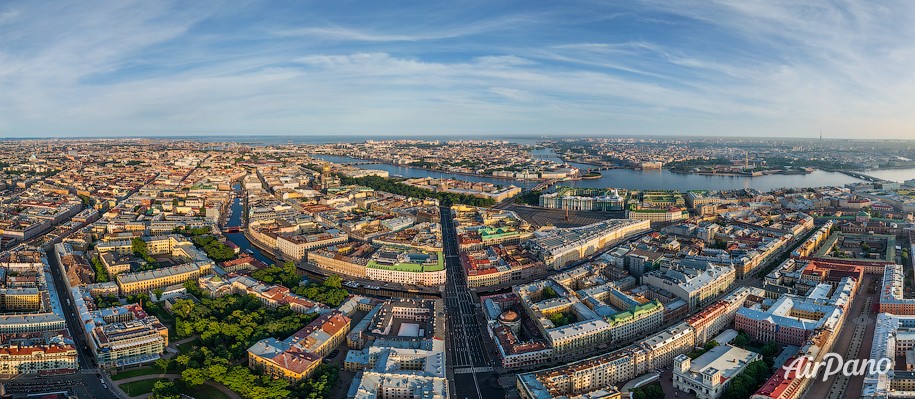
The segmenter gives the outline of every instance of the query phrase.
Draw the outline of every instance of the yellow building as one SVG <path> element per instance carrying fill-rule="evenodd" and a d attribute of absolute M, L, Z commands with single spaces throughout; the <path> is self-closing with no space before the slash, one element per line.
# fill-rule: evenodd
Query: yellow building
<path fill-rule="evenodd" d="M 120 288 L 121 295 L 130 295 L 148 292 L 157 288 L 163 288 L 172 285 L 185 283 L 183 282 L 195 279 L 201 276 L 210 274 L 213 266 L 213 262 L 197 262 L 195 263 L 188 263 L 180 265 L 135 273 L 125 273 L 117 275 L 117 283 Z"/>
<path fill-rule="evenodd" d="M 0 307 L 7 311 L 21 312 L 28 311 L 37 311 L 41 310 L 41 296 L 38 288 L 17 288 L 13 289 L 0 289 Z"/>
<path fill-rule="evenodd" d="M 263 370 L 266 374 L 293 382 L 304 379 L 314 371 L 321 362 L 321 358 L 338 346 L 343 342 L 350 327 L 350 319 L 337 310 L 321 316 L 283 341 L 269 338 L 260 341 L 248 349 L 248 362 L 250 368 Z"/>
<path fill-rule="evenodd" d="M 0 374 L 16 374 L 37 373 L 43 371 L 49 371 L 69 369 L 74 370 L 78 369 L 77 360 L 77 350 L 70 344 L 57 344 L 56 345 L 10 346 L 0 348 Z"/>
<path fill-rule="evenodd" d="M 266 374 L 277 378 L 281 378 L 291 382 L 296 382 L 304 379 L 314 371 L 321 362 L 321 358 L 315 355 L 292 348 L 283 347 L 260 342 L 248 350 L 249 368 L 262 370 Z M 280 344 L 283 341 L 275 341 Z M 264 346 L 263 350 L 259 347 Z"/>
<path fill-rule="evenodd" d="M 308 253 L 308 261 L 316 265 L 321 268 L 341 274 L 361 278 L 366 278 L 366 270 L 365 265 L 368 260 L 346 256 L 337 252 L 333 252 L 326 250 L 317 250 Z"/>

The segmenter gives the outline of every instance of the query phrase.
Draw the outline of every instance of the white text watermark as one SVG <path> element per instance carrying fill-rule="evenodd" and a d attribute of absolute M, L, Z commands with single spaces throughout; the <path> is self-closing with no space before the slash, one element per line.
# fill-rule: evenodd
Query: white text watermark
<path fill-rule="evenodd" d="M 803 378 L 814 378 L 822 372 L 822 381 L 827 381 L 829 377 L 840 374 L 847 377 L 871 374 L 885 374 L 892 370 L 893 365 L 891 359 L 883 358 L 878 360 L 872 359 L 857 359 L 845 361 L 842 356 L 836 353 L 827 353 L 820 362 L 814 362 L 812 357 L 800 357 L 781 367 L 787 372 L 794 372 L 796 377 Z"/>

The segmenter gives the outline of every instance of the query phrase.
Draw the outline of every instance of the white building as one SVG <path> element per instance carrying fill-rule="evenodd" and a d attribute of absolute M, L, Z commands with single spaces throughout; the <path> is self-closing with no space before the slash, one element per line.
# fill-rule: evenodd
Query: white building
<path fill-rule="evenodd" d="M 679 355 L 674 359 L 673 378 L 673 387 L 682 391 L 695 394 L 697 399 L 716 399 L 720 397 L 733 377 L 743 371 L 749 363 L 760 359 L 759 354 L 729 345 L 715 347 L 694 360 L 685 355 Z"/>
<path fill-rule="evenodd" d="M 868 399 L 907 398 L 915 397 L 915 356 L 915 316 L 903 316 L 886 313 L 879 313 L 877 319 L 870 358 L 876 361 L 883 359 L 889 360 L 893 370 L 888 373 L 868 373 L 863 384 L 861 397 Z M 905 359 L 906 365 L 898 364 L 899 359 Z M 874 367 L 874 371 L 878 371 L 879 367 Z"/>
<path fill-rule="evenodd" d="M 609 220 L 575 228 L 556 228 L 549 230 L 535 233 L 535 237 L 522 244 L 534 253 L 549 267 L 556 269 L 561 268 L 572 262 L 576 261 L 595 253 L 612 243 L 630 236 L 650 229 L 650 222 L 646 220 L 639 220 L 624 219 L 620 220 Z"/>
<path fill-rule="evenodd" d="M 648 273 L 642 276 L 642 282 L 652 287 L 666 291 L 671 293 L 687 302 L 691 310 L 697 309 L 709 303 L 722 293 L 728 290 L 735 280 L 736 272 L 731 266 L 717 266 L 707 262 L 682 261 L 679 265 L 667 270 L 659 270 Z"/>

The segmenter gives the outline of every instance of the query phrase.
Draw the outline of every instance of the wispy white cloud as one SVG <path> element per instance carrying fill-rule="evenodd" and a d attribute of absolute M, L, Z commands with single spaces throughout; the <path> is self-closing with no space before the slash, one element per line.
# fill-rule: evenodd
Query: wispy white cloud
<path fill-rule="evenodd" d="M 326 39 L 345 41 L 386 42 L 409 41 L 407 42 L 431 40 L 456 37 L 460 34 L 457 32 L 448 32 L 435 35 L 421 34 L 412 35 L 402 34 L 389 34 L 368 32 L 352 28 L 336 27 L 313 27 L 288 30 L 281 30 L 273 33 L 282 37 L 316 37 Z"/>
<path fill-rule="evenodd" d="M 513 30 L 522 27 L 529 27 L 533 25 L 539 25 L 547 21 L 549 17 L 549 13 L 518 12 L 496 17 L 484 17 L 469 21 L 460 17 L 460 13 L 441 9 L 441 14 L 436 16 L 437 24 L 429 23 L 418 23 L 400 24 L 393 27 L 387 27 L 382 31 L 366 28 L 341 26 L 334 24 L 327 24 L 323 26 L 313 26 L 274 30 L 272 34 L 282 37 L 303 37 L 339 41 L 374 42 L 411 42 L 432 41 L 477 36 L 489 33 Z M 416 20 L 429 19 L 433 15 L 415 15 Z M 397 18 L 397 15 L 388 15 L 389 18 Z"/>
<path fill-rule="evenodd" d="M 367 14 L 357 22 L 305 5 L 296 12 L 276 11 L 256 1 L 234 13 L 207 3 L 115 2 L 76 6 L 58 3 L 22 2 L 0 7 L 0 135 L 154 133 L 582 133 L 651 133 L 789 135 L 822 129 L 833 135 L 910 137 L 915 121 L 908 111 L 915 106 L 915 72 L 911 68 L 915 59 L 915 3 L 864 5 L 855 2 L 707 1 L 666 2 L 647 0 L 635 4 L 597 4 L 568 8 L 499 6 L 487 2 L 452 5 L 440 15 L 421 21 L 415 15 L 428 9 L 386 14 L 374 24 Z"/>
<path fill-rule="evenodd" d="M 492 87 L 488 90 L 493 93 L 511 100 L 516 101 L 525 102 L 533 100 L 537 98 L 531 93 L 527 91 L 514 88 L 500 87 Z"/>

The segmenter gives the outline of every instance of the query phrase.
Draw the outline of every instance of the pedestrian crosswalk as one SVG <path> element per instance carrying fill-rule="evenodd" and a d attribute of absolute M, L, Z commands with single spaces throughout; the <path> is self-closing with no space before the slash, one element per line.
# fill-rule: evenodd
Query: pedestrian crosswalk
<path fill-rule="evenodd" d="M 454 374 L 466 374 L 486 372 L 491 372 L 495 370 L 490 366 L 486 366 L 484 367 L 471 367 L 457 368 L 454 370 Z"/>

